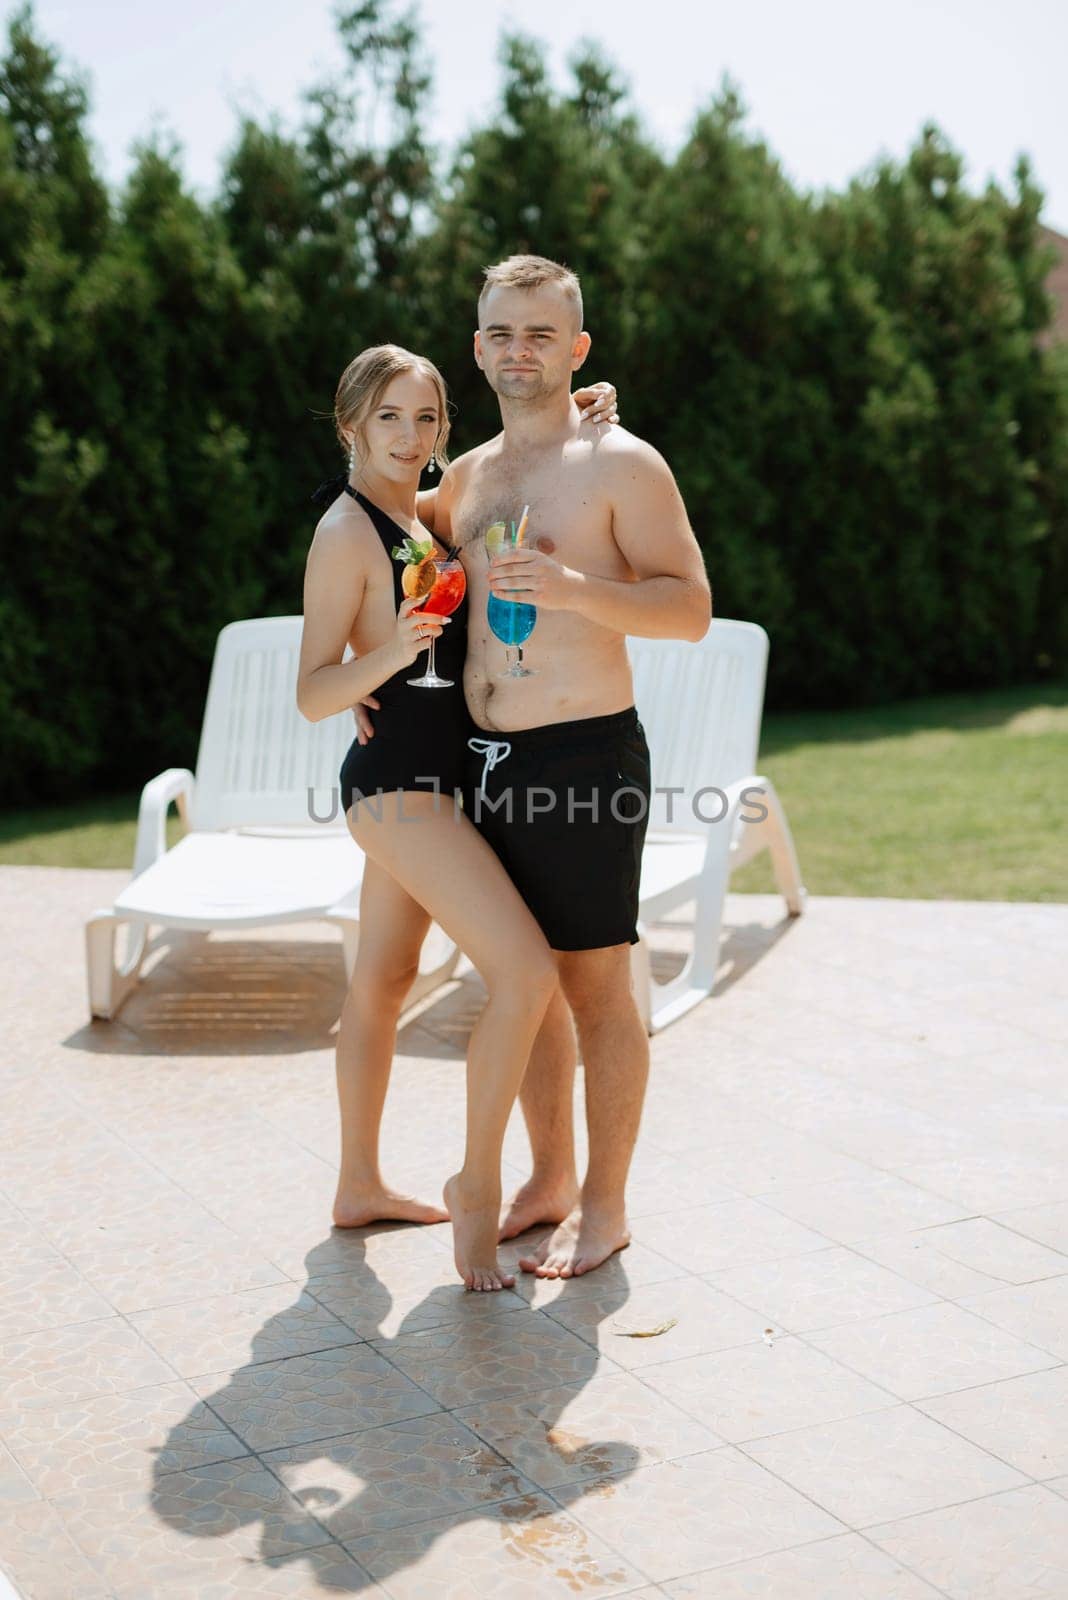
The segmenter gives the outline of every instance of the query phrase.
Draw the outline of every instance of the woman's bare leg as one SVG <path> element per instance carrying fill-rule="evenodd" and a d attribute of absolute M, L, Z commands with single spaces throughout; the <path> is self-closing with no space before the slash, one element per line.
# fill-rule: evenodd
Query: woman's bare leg
<path fill-rule="evenodd" d="M 379 1166 L 379 1132 L 394 1052 L 398 1017 L 418 969 L 419 953 L 431 920 L 423 908 L 373 860 L 367 860 L 360 899 L 360 932 L 355 968 L 341 1014 L 337 1042 L 336 1069 L 341 1131 L 341 1164 L 332 1220 L 337 1227 L 358 1227 L 380 1219 L 434 1224 L 448 1219 L 445 1209 L 397 1193 L 385 1184 Z"/>
<path fill-rule="evenodd" d="M 357 803 L 349 813 L 349 828 L 367 855 L 393 877 L 466 952 L 486 984 L 488 1001 L 471 1034 L 468 1048 L 466 1146 L 463 1168 L 446 1185 L 446 1202 L 453 1220 L 457 1268 L 469 1289 L 499 1289 L 515 1281 L 496 1264 L 501 1190 L 501 1152 L 505 1129 L 537 1032 L 557 984 L 556 966 L 544 937 L 497 858 L 466 817 L 427 794 L 405 793 Z"/>

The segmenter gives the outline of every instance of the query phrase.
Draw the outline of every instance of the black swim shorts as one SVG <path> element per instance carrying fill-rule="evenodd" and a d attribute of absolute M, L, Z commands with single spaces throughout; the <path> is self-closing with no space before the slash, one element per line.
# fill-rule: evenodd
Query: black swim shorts
<path fill-rule="evenodd" d="M 495 851 L 554 950 L 593 950 L 636 941 L 641 861 L 649 808 L 651 782 L 648 747 L 634 707 L 620 713 L 501 733 L 476 728 L 469 741 L 463 794 L 465 811 Z"/>

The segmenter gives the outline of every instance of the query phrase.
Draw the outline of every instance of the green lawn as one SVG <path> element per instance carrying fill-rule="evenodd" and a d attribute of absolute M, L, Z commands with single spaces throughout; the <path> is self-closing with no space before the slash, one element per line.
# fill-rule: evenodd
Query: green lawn
<path fill-rule="evenodd" d="M 1064 791 L 1068 770 L 1068 684 L 923 699 L 859 711 L 768 716 L 765 720 L 759 765 L 783 799 L 798 849 L 804 880 L 811 893 L 890 897 L 1068 901 L 1068 856 L 1064 836 Z M 737 891 L 767 891 L 774 887 L 766 854 L 731 878 Z"/>
<path fill-rule="evenodd" d="M 1063 838 L 1064 789 L 1068 771 L 1068 684 L 918 700 L 864 711 L 770 715 L 765 719 L 759 769 L 775 783 L 791 822 L 807 887 L 813 894 L 1044 901 L 1068 901 L 1068 853 Z M 137 795 L 125 795 L 57 809 L 0 814 L 0 863 L 129 868 L 133 856 Z M 766 855 L 731 879 L 735 890 L 764 891 L 774 887 Z M 171 843 L 181 834 L 173 811 L 168 828 Z"/>

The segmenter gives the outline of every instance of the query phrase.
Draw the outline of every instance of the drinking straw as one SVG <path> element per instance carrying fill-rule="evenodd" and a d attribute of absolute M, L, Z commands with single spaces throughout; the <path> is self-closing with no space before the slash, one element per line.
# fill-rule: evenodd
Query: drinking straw
<path fill-rule="evenodd" d="M 527 524 L 530 506 L 525 504 L 521 517 L 515 538 L 515 542 L 517 546 L 522 544 Z"/>

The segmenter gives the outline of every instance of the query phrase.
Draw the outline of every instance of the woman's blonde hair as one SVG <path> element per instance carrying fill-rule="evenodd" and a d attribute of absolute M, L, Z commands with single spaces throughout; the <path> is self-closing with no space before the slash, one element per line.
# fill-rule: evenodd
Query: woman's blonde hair
<path fill-rule="evenodd" d="M 433 452 L 442 468 L 448 463 L 447 444 L 451 427 L 448 396 L 444 379 L 435 365 L 426 358 L 395 345 L 385 344 L 365 349 L 350 362 L 342 374 L 335 393 L 334 418 L 338 439 L 347 455 L 349 443 L 343 430 L 347 429 L 355 435 L 358 452 L 366 453 L 366 421 L 378 404 L 386 388 L 394 378 L 408 372 L 414 372 L 428 379 L 436 389 L 439 412 L 439 429 Z"/>

